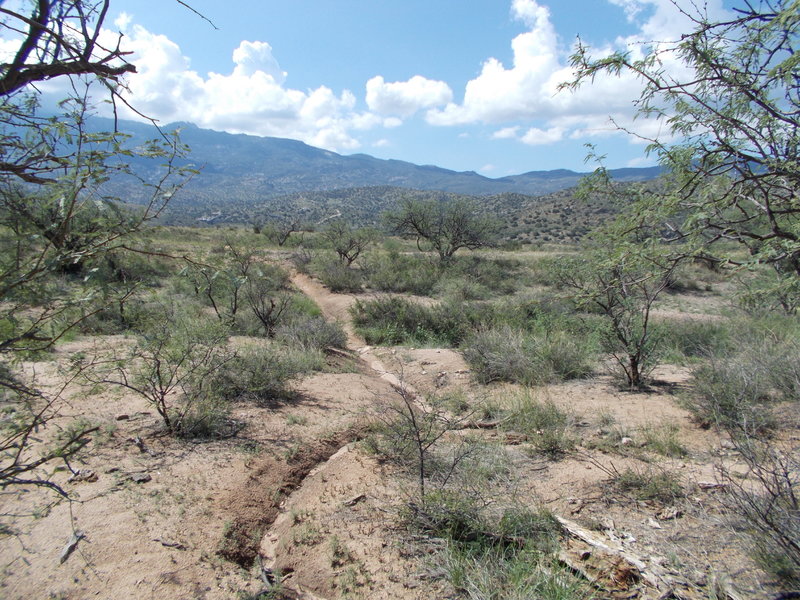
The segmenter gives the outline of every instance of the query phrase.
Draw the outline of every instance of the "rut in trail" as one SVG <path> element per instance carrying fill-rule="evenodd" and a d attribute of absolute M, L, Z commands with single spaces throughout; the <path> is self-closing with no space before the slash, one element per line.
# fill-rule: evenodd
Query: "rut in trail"
<path fill-rule="evenodd" d="M 355 331 L 350 318 L 349 309 L 356 301 L 356 297 L 351 295 L 338 294 L 331 292 L 320 283 L 303 273 L 293 273 L 291 280 L 295 286 L 319 306 L 325 318 L 330 321 L 336 321 L 341 324 L 347 335 L 349 349 L 358 353 L 363 361 L 379 376 L 395 388 L 402 389 L 420 401 L 421 397 L 415 389 L 406 382 L 401 380 L 396 374 L 388 370 L 374 352 Z"/>
<path fill-rule="evenodd" d="M 341 457 L 341 452 L 362 434 L 366 421 L 354 412 L 346 424 L 324 438 L 308 442 L 291 458 L 285 459 L 275 456 L 264 456 L 251 463 L 246 477 L 221 500 L 229 522 L 218 551 L 221 556 L 245 567 L 251 567 L 261 555 L 265 567 L 273 569 L 285 568 L 286 562 L 299 559 L 287 555 L 277 544 L 269 541 L 277 538 L 276 530 L 284 530 L 287 506 L 293 505 L 295 494 L 305 496 L 301 492 L 308 483 L 310 473 L 323 478 L 333 456 L 340 456 L 334 469 L 343 469 L 343 461 L 358 461 L 357 452 Z M 326 319 L 339 322 L 347 333 L 348 350 L 358 355 L 365 367 L 361 372 L 362 385 L 377 398 L 391 394 L 391 388 L 401 389 L 424 402 L 412 386 L 387 369 L 375 354 L 355 332 L 350 320 L 349 309 L 356 300 L 353 296 L 332 293 L 316 281 L 302 274 L 293 274 L 292 281 L 295 286 L 317 303 Z M 332 592 L 321 577 L 317 585 L 306 580 L 302 585 L 299 571 L 296 578 L 291 578 L 285 583 L 298 598 L 318 598 Z M 333 395 L 349 394 L 347 388 L 332 391 Z M 316 595 L 305 595 L 309 585 Z M 359 471 L 359 465 L 352 464 L 352 471 Z"/>

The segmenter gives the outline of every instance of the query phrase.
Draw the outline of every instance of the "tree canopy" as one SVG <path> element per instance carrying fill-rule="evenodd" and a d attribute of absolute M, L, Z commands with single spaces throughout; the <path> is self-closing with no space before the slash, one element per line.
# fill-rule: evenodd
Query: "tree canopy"
<path fill-rule="evenodd" d="M 800 0 L 759 0 L 734 9 L 731 19 L 712 22 L 697 6 L 684 12 L 694 28 L 672 43 L 657 43 L 640 59 L 633 59 L 631 53 L 618 53 L 599 59 L 593 58 L 588 48 L 580 43 L 572 59 L 577 75 L 567 87 L 581 86 L 599 75 L 632 72 L 641 79 L 643 88 L 637 105 L 642 116 L 665 119 L 675 143 L 651 138 L 649 147 L 671 173 L 671 190 L 634 205 L 639 222 L 665 223 L 664 238 L 689 244 L 690 250 L 730 264 L 769 263 L 788 283 L 800 277 L 800 74 Z M 748 252 L 724 252 L 728 240 Z"/>
<path fill-rule="evenodd" d="M 189 175 L 173 162 L 185 149 L 172 134 L 134 148 L 126 146 L 127 137 L 117 132 L 94 132 L 88 123 L 95 101 L 123 102 L 121 75 L 136 71 L 119 44 L 120 38 L 108 46 L 101 32 L 109 7 L 109 0 L 40 0 L 20 4 L 31 11 L 11 9 L 0 2 L 0 35 L 9 45 L 17 44 L 9 62 L 0 64 L 0 401 L 16 418 L 0 423 L 0 488 L 12 484 L 48 486 L 64 493 L 41 467 L 56 459 L 66 460 L 89 442 L 89 435 L 98 428 L 77 424 L 64 439 L 39 453 L 31 449 L 31 436 L 58 415 L 64 390 L 76 373 L 66 377 L 62 387 L 53 392 L 41 390 L 34 379 L 20 375 L 18 361 L 52 346 L 79 323 L 111 304 L 121 306 L 133 293 L 129 285 L 114 285 L 98 276 L 102 266 L 113 265 L 114 256 L 135 246 L 131 236 L 159 214 Z M 128 181 L 147 191 L 145 202 L 134 207 L 112 193 L 106 185 L 111 178 Z M 54 106 L 42 111 L 42 93 L 35 83 L 56 78 L 67 82 L 65 96 Z M 137 175 L 129 165 L 133 159 L 154 159 L 159 166 L 147 178 Z M 60 277 L 63 285 L 53 285 Z"/>
<path fill-rule="evenodd" d="M 479 213 L 474 203 L 464 200 L 446 200 L 448 201 L 406 199 L 401 202 L 399 208 L 386 214 L 385 218 L 389 226 L 398 234 L 415 238 L 420 251 L 435 250 L 442 261 L 448 261 L 460 248 L 475 249 L 491 245 L 497 230 L 497 225 L 494 220 Z"/>

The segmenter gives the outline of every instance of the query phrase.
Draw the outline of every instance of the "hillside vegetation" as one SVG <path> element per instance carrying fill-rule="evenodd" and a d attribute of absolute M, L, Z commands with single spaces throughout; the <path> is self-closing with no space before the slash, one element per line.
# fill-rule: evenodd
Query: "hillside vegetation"
<path fill-rule="evenodd" d="M 358 226 L 383 227 L 382 214 L 397 207 L 403 200 L 433 200 L 441 202 L 461 200 L 470 202 L 478 213 L 496 217 L 501 226 L 501 239 L 506 242 L 531 243 L 576 243 L 587 233 L 617 213 L 620 208 L 618 204 L 601 195 L 585 199 L 576 197 L 576 189 L 569 189 L 541 196 L 529 196 L 513 193 L 479 197 L 442 192 L 415 190 L 395 187 L 379 186 L 293 194 L 255 203 L 249 206 L 238 206 L 232 203 L 210 205 L 202 209 L 198 206 L 175 208 L 165 214 L 161 220 L 164 224 L 179 224 L 192 226 L 253 225 L 260 227 L 271 223 L 296 222 L 299 227 L 308 230 L 318 229 L 333 218 L 339 218 Z"/>

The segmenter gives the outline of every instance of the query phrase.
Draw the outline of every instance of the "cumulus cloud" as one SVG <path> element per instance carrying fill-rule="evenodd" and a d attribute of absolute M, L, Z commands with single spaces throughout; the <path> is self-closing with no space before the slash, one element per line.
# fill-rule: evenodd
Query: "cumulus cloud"
<path fill-rule="evenodd" d="M 13 59 L 19 47 L 19 41 L 14 39 L 8 39 L 0 38 L 0 62 L 6 63 L 10 63 Z"/>
<path fill-rule="evenodd" d="M 518 126 L 514 126 L 501 129 L 494 132 L 491 137 L 494 139 L 512 139 L 517 137 Z"/>
<path fill-rule="evenodd" d="M 366 82 L 366 101 L 370 110 L 382 115 L 392 115 L 402 117 L 408 117 L 420 110 L 446 104 L 452 100 L 452 92 L 450 88 L 445 82 L 427 79 L 421 76 L 417 75 L 406 81 L 391 82 L 387 83 L 382 76 L 375 76 Z"/>
<path fill-rule="evenodd" d="M 561 141 L 564 137 L 565 130 L 560 127 L 553 127 L 546 130 L 535 128 L 531 128 L 519 139 L 524 143 L 531 146 L 542 145 L 547 145 L 556 142 Z"/>
<path fill-rule="evenodd" d="M 239 46 L 234 50 L 232 58 L 235 65 L 234 74 L 245 76 L 252 76 L 257 73 L 262 73 L 271 77 L 278 84 L 284 84 L 287 73 L 281 70 L 277 61 L 272 54 L 272 48 L 268 43 L 261 41 L 249 42 L 251 41 L 242 41 Z"/>
<path fill-rule="evenodd" d="M 635 113 L 633 102 L 641 92 L 641 82 L 627 72 L 617 76 L 598 75 L 594 81 L 573 92 L 559 89 L 559 84 L 572 80 L 574 75 L 568 59 L 571 50 L 559 38 L 553 26 L 549 8 L 540 0 L 511 0 L 511 15 L 528 29 L 511 40 L 512 62 L 507 66 L 494 57 L 485 60 L 477 77 L 465 83 L 463 101 L 428 110 L 426 118 L 430 124 L 441 126 L 465 125 L 476 123 L 501 124 L 517 123 L 497 130 L 491 135 L 495 139 L 515 138 L 524 143 L 535 145 L 553 143 L 565 138 L 589 135 L 608 135 L 618 131 L 609 117 L 621 124 L 630 124 Z M 629 51 L 639 56 L 654 45 L 679 39 L 688 26 L 686 16 L 676 9 L 671 0 L 607 0 L 612 4 L 623 8 L 629 21 L 637 25 L 639 31 L 635 35 L 606 42 L 604 46 L 591 50 L 594 57 L 605 56 L 616 50 Z M 712 18 L 723 15 L 722 0 L 710 0 L 704 5 Z M 644 136 L 659 131 L 660 126 L 641 119 L 636 122 L 638 131 L 645 131 Z M 677 71 L 684 66 L 667 58 L 666 67 Z M 679 0 L 679 4 L 691 10 L 690 0 Z M 518 124 L 535 125 L 524 131 Z"/>
<path fill-rule="evenodd" d="M 533 0 L 513 0 L 512 13 L 531 28 L 512 40 L 513 65 L 507 69 L 496 57 L 485 60 L 479 76 L 466 84 L 463 104 L 450 103 L 442 109 L 431 109 L 427 115 L 428 122 L 435 125 L 455 125 L 476 122 L 500 123 L 518 119 L 526 119 L 543 116 L 543 112 L 553 112 L 554 97 L 561 79 L 562 65 L 559 61 L 558 38 L 550 19 L 549 9 Z"/>
<path fill-rule="evenodd" d="M 310 144 L 336 151 L 356 149 L 361 145 L 353 133 L 382 125 L 385 121 L 379 115 L 356 110 L 356 97 L 348 90 L 337 93 L 325 85 L 304 92 L 287 86 L 287 73 L 281 69 L 270 45 L 262 41 L 242 41 L 232 53 L 232 67 L 230 72 L 201 75 L 191 68 L 190 60 L 183 54 L 179 46 L 165 36 L 153 33 L 138 25 L 132 25 L 130 17 L 124 16 L 117 23 L 126 29 L 124 48 L 133 52 L 130 59 L 137 67 L 137 73 L 129 77 L 127 100 L 140 111 L 165 123 L 173 121 L 190 121 L 202 127 L 239 133 L 300 139 Z M 127 117 L 137 118 L 132 112 Z"/>

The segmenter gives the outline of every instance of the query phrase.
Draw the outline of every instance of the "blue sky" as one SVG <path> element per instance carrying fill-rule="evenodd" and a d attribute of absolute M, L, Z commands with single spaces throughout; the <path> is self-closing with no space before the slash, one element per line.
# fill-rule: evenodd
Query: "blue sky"
<path fill-rule="evenodd" d="M 675 40 L 689 27 L 671 0 L 409 0 L 398 2 L 379 0 L 191 0 L 187 2 L 214 23 L 218 30 L 173 0 L 112 0 L 107 36 L 120 31 L 139 72 L 128 79 L 131 104 L 163 123 L 188 120 L 202 127 L 238 133 L 294 138 L 344 154 L 363 153 L 498 177 L 513 173 L 560 168 L 587 170 L 584 143 L 594 143 L 610 167 L 645 166 L 655 162 L 644 155 L 645 144 L 614 130 L 608 116 L 649 136 L 663 131 L 659 124 L 632 120 L 639 83 L 630 77 L 618 79 L 603 78 L 576 93 L 556 92 L 557 84 L 570 78 L 568 58 L 577 35 L 600 55 L 619 49 L 641 52 L 642 42 Z M 712 18 L 722 14 L 724 0 L 708 0 L 706 6 Z M 691 6 L 690 0 L 674 0 L 680 5 Z"/>

